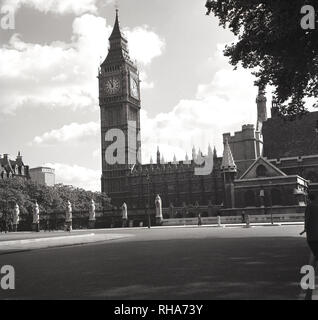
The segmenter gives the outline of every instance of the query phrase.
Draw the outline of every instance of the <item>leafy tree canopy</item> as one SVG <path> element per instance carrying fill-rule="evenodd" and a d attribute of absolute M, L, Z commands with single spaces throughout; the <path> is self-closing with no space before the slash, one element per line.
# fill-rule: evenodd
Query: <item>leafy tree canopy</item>
<path fill-rule="evenodd" d="M 100 210 L 104 207 L 110 207 L 110 200 L 106 194 L 88 191 L 70 186 L 67 186 L 60 184 L 53 187 L 43 186 L 29 180 L 25 180 L 17 178 L 6 180 L 0 180 L 0 211 L 6 208 L 12 208 L 17 202 L 21 212 L 23 214 L 29 213 L 36 200 L 40 207 L 41 211 L 45 212 L 60 211 L 64 211 L 68 200 L 72 203 L 74 210 L 88 210 L 91 199 L 93 199 L 96 203 L 96 209 Z"/>
<path fill-rule="evenodd" d="M 314 97 L 317 107 L 318 87 L 318 35 L 317 28 L 304 30 L 301 26 L 301 19 L 305 17 L 301 12 L 301 8 L 307 4 L 311 5 L 318 11 L 318 0 L 307 1 L 303 0 L 208 0 L 206 4 L 208 10 L 207 14 L 213 12 L 215 16 L 219 18 L 220 25 L 231 30 L 237 38 L 237 42 L 227 46 L 224 53 L 230 59 L 230 63 L 236 67 L 241 65 L 245 68 L 252 69 L 257 79 L 256 84 L 263 88 L 270 84 L 275 88 L 274 97 L 281 115 L 293 118 L 306 112 L 305 103 L 305 97 Z"/>

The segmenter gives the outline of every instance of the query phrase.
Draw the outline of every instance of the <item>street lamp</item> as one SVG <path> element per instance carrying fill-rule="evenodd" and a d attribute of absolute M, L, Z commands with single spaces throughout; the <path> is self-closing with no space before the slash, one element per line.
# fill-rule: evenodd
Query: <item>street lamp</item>
<path fill-rule="evenodd" d="M 274 224 L 273 219 L 272 204 L 272 191 L 269 198 L 270 208 L 271 222 L 272 226 Z"/>
<path fill-rule="evenodd" d="M 272 226 L 274 224 L 273 219 L 273 214 L 272 209 L 273 205 L 272 200 L 273 193 L 272 190 L 274 189 L 270 188 L 270 192 L 269 201 L 270 208 L 271 222 Z M 269 184 L 272 185 L 272 181 L 270 181 Z"/>
<path fill-rule="evenodd" d="M 151 226 L 150 209 L 150 176 L 148 170 L 147 172 L 147 205 L 146 205 L 148 221 L 148 227 L 150 230 Z"/>

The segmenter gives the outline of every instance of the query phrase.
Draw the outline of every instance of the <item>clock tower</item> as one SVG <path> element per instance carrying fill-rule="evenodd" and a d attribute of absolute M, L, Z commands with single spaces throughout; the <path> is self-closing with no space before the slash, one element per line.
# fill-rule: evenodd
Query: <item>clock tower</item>
<path fill-rule="evenodd" d="M 114 27 L 111 35 L 109 39 L 109 51 L 105 61 L 101 64 L 98 77 L 99 81 L 99 100 L 101 116 L 101 127 L 102 173 L 101 183 L 102 187 L 102 192 L 107 193 L 112 199 L 112 203 L 117 206 L 121 206 L 129 196 L 129 191 L 128 174 L 134 165 L 141 163 L 140 123 L 140 82 L 137 67 L 130 59 L 127 40 L 121 32 L 118 15 L 118 10 L 116 10 L 116 18 Z"/>

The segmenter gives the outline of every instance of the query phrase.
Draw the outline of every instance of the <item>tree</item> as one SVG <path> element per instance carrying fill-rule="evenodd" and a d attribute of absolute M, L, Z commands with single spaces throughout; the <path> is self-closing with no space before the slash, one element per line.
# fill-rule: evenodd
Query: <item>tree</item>
<path fill-rule="evenodd" d="M 278 110 L 281 115 L 292 119 L 306 112 L 305 103 L 305 98 L 311 97 L 315 98 L 315 106 L 317 106 L 318 88 L 318 35 L 316 29 L 304 29 L 301 25 L 302 19 L 306 18 L 301 11 L 305 4 L 318 5 L 318 0 L 309 1 L 305 0 L 207 0 L 208 16 L 212 11 L 219 19 L 220 25 L 231 30 L 238 39 L 236 43 L 227 46 L 223 54 L 230 59 L 230 63 L 236 68 L 240 65 L 248 69 L 252 69 L 256 79 L 255 84 L 263 88 L 271 84 L 275 89 L 273 97 L 276 101 Z"/>
<path fill-rule="evenodd" d="M 104 208 L 111 208 L 109 197 L 107 195 L 97 192 L 88 191 L 71 186 L 67 186 L 60 184 L 53 187 L 43 186 L 29 180 L 25 180 L 17 178 L 0 180 L 0 211 L 6 211 L 13 208 L 14 204 L 18 203 L 22 214 L 27 214 L 33 207 L 36 200 L 38 202 L 41 211 L 49 213 L 53 211 L 61 211 L 65 210 L 65 205 L 68 200 L 72 203 L 74 210 L 79 210 L 81 211 L 88 210 L 89 204 L 92 199 L 96 202 L 96 209 L 101 210 Z"/>

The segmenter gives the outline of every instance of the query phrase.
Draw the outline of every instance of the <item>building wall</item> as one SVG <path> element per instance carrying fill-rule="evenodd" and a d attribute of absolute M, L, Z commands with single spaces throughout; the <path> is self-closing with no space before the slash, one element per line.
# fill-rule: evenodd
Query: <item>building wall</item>
<path fill-rule="evenodd" d="M 286 121 L 275 115 L 275 112 L 272 112 L 272 117 L 263 123 L 264 154 L 268 159 L 305 156 L 318 154 L 318 134 L 316 130 L 318 127 L 318 112 L 312 112 L 304 116 L 300 119 L 296 119 L 295 121 Z"/>
<path fill-rule="evenodd" d="M 56 185 L 55 184 L 55 173 L 54 169 L 48 168 L 36 168 L 34 169 L 30 169 L 30 174 L 31 180 L 41 185 L 52 186 Z"/>
<path fill-rule="evenodd" d="M 23 162 L 22 157 L 19 153 L 15 160 L 11 160 L 8 154 L 4 154 L 2 157 L 0 154 L 0 179 L 6 180 L 7 179 L 14 178 L 12 177 L 23 179 L 28 179 L 30 178 L 29 173 L 29 166 L 25 165 Z"/>
<path fill-rule="evenodd" d="M 111 192 L 112 203 L 120 207 L 125 201 L 130 208 L 145 208 L 148 203 L 148 193 L 149 199 L 150 207 L 154 207 L 155 196 L 158 194 L 162 197 L 163 206 L 167 208 L 171 205 L 175 207 L 180 207 L 184 205 L 209 205 L 207 204 L 220 205 L 223 201 L 223 181 L 220 170 L 221 159 L 215 159 L 214 168 L 211 174 L 199 176 L 194 174 L 194 163 L 188 164 L 181 162 L 177 164 L 170 163 L 166 164 L 158 164 L 137 166 L 134 171 L 130 173 L 123 185 L 118 185 L 115 192 Z M 149 173 L 149 180 L 146 178 Z"/>
<path fill-rule="evenodd" d="M 275 159 L 270 159 L 269 161 L 286 174 L 289 175 L 298 175 L 308 180 L 312 183 L 318 183 L 318 155 L 312 155 L 314 156 L 294 157 Z"/>
<path fill-rule="evenodd" d="M 307 185 L 305 180 L 297 176 L 284 176 L 280 177 L 259 178 L 246 180 L 235 180 L 235 208 L 259 207 L 263 206 L 267 207 L 278 206 L 290 206 L 299 205 L 299 202 L 305 200 L 298 196 L 294 193 L 295 189 L 303 191 L 306 191 Z M 262 189 L 264 192 L 264 198 L 262 199 L 260 195 Z"/>

